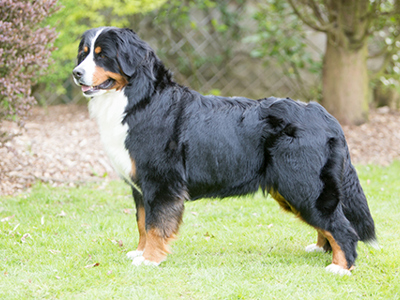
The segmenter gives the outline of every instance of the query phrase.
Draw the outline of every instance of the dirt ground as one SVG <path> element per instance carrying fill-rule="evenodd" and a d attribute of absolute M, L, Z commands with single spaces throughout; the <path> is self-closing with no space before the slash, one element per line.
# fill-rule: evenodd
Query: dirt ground
<path fill-rule="evenodd" d="M 86 182 L 116 179 L 116 175 L 112 169 L 100 142 L 97 126 L 94 121 L 89 118 L 86 106 L 65 105 L 42 108 L 37 107 L 33 109 L 32 115 L 26 123 L 26 129 L 23 135 L 17 137 L 0 150 L 0 195 L 11 195 L 29 189 L 35 181 L 43 181 L 55 186 L 65 185 L 70 186 L 75 186 Z M 386 107 L 371 112 L 369 123 L 359 126 L 343 126 L 349 146 L 353 163 L 358 164 L 372 164 L 388 165 L 394 160 L 400 159 L 400 112 L 390 112 Z M 2 124 L 10 131 L 16 130 L 15 125 L 11 124 Z"/>

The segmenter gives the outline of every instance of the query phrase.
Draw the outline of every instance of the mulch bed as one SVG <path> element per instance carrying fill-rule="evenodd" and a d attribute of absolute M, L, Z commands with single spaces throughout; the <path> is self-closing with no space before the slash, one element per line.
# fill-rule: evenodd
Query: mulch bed
<path fill-rule="evenodd" d="M 89 118 L 86 106 L 71 105 L 43 107 L 37 107 L 33 109 L 32 114 L 26 124 L 25 132 L 0 149 L 0 195 L 12 195 L 28 189 L 37 181 L 47 182 L 53 186 L 74 186 L 88 182 L 110 180 L 117 178 L 102 148 L 96 123 Z M 400 112 L 390 112 L 387 108 L 371 111 L 369 123 L 358 126 L 343 126 L 349 146 L 353 163 L 358 164 L 370 164 L 389 165 L 392 161 L 400 159 Z M 11 132 L 17 130 L 12 122 L 2 124 Z"/>

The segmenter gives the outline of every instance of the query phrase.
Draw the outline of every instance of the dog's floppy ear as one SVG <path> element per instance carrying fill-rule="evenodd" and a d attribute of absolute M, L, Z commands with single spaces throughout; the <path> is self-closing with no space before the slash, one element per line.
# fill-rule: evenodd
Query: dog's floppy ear
<path fill-rule="evenodd" d="M 131 29 L 125 28 L 117 31 L 117 57 L 118 62 L 124 74 L 129 77 L 132 77 L 139 67 L 147 59 L 148 53 L 150 49 L 148 45 L 137 37 L 137 35 Z"/>

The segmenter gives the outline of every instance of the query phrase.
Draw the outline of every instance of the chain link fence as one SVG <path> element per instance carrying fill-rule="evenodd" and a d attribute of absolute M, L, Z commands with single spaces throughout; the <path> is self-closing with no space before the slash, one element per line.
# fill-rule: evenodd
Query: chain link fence
<path fill-rule="evenodd" d="M 144 16 L 138 15 L 132 16 L 131 27 L 139 36 L 153 47 L 166 66 L 172 71 L 177 82 L 205 94 L 210 93 L 227 96 L 242 96 L 254 99 L 264 98 L 270 96 L 298 98 L 304 99 L 304 92 L 308 87 L 302 86 L 292 78 L 285 76 L 281 68 L 273 60 L 266 58 L 255 58 L 250 55 L 255 45 L 243 42 L 244 38 L 256 32 L 257 22 L 251 17 L 255 10 L 250 6 L 240 6 L 235 3 L 228 8 L 239 17 L 239 25 L 236 32 L 229 34 L 224 31 L 216 30 L 214 22 L 220 18 L 218 11 L 190 10 L 190 17 L 191 23 L 178 29 L 166 20 L 160 20 L 156 13 Z M 75 103 L 83 101 L 80 90 L 74 84 L 71 77 L 64 82 L 65 94 L 60 95 L 39 88 L 33 94 L 40 102 L 48 104 Z M 311 87 L 317 85 L 320 78 L 307 74 L 307 83 Z M 301 88 L 303 93 L 299 93 Z"/>

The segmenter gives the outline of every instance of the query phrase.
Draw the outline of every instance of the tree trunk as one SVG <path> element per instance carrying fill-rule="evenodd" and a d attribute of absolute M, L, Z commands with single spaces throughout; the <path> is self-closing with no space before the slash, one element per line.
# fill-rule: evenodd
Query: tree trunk
<path fill-rule="evenodd" d="M 367 57 L 367 44 L 356 50 L 334 44 L 328 33 L 326 53 L 324 57 L 323 76 L 323 98 L 322 103 L 325 108 L 338 119 L 341 124 L 353 124 L 360 125 L 368 120 L 368 98 L 369 91 L 367 65 L 366 61 Z"/>

